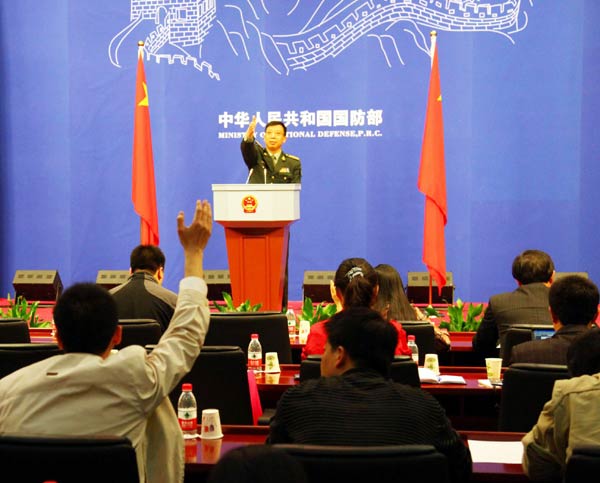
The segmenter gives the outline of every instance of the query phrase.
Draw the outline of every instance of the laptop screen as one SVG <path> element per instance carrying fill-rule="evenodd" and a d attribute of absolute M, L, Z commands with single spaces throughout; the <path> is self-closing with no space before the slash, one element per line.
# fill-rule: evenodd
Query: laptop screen
<path fill-rule="evenodd" d="M 533 332 L 533 340 L 539 340 L 548 338 L 553 336 L 554 334 L 554 330 L 552 329 L 534 329 Z"/>

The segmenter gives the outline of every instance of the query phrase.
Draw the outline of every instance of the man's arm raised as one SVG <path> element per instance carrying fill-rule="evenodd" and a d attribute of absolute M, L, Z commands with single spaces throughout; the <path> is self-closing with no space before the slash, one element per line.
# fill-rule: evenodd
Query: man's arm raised
<path fill-rule="evenodd" d="M 186 227 L 184 220 L 184 213 L 180 211 L 177 217 L 177 229 L 180 241 L 184 251 L 184 277 L 193 276 L 203 278 L 203 253 L 212 232 L 212 213 L 210 204 L 207 200 L 201 201 L 197 200 L 194 217 L 190 225 Z"/>

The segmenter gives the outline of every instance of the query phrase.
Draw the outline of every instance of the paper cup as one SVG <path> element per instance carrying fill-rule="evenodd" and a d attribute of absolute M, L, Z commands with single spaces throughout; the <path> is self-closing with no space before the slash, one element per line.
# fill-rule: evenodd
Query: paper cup
<path fill-rule="evenodd" d="M 310 322 L 306 320 L 301 320 L 299 323 L 299 343 L 302 344 L 306 344 L 309 332 L 310 332 Z"/>
<path fill-rule="evenodd" d="M 207 463 L 212 464 L 217 463 L 220 457 L 222 439 L 201 439 L 201 463 Z"/>
<path fill-rule="evenodd" d="M 502 358 L 485 358 L 486 365 L 487 377 L 492 384 L 498 384 L 501 382 L 501 378 Z"/>
<path fill-rule="evenodd" d="M 265 355 L 265 373 L 279 373 L 281 372 L 279 364 L 277 352 L 267 352 Z"/>
<path fill-rule="evenodd" d="M 220 418 L 218 409 L 204 409 L 202 412 L 202 422 L 201 433 L 200 437 L 203 439 L 218 439 L 223 437 L 221 426 Z"/>
<path fill-rule="evenodd" d="M 433 371 L 436 375 L 440 375 L 439 364 L 438 355 L 436 354 L 425 354 L 424 361 L 424 367 Z"/>

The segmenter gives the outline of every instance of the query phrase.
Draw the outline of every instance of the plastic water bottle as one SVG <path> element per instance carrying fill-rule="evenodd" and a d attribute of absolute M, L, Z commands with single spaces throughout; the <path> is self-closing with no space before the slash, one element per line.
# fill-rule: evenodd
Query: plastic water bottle
<path fill-rule="evenodd" d="M 259 341 L 258 334 L 251 334 L 251 340 L 248 347 L 248 367 L 255 369 L 260 369 L 262 365 L 262 347 Z"/>
<path fill-rule="evenodd" d="M 415 336 L 413 335 L 408 335 L 407 339 L 408 343 L 407 342 L 408 347 L 411 351 L 411 355 L 414 362 L 418 365 L 419 363 L 419 350 L 417 345 L 415 341 Z"/>
<path fill-rule="evenodd" d="M 192 384 L 188 383 L 184 383 L 182 386 L 182 392 L 179 398 L 177 407 L 179 423 L 185 439 L 192 439 L 197 437 L 197 405 L 196 400 L 192 391 Z"/>
<path fill-rule="evenodd" d="M 288 324 L 288 332 L 290 340 L 291 341 L 295 340 L 296 332 L 296 317 L 293 309 L 288 309 L 286 313 L 287 320 Z"/>

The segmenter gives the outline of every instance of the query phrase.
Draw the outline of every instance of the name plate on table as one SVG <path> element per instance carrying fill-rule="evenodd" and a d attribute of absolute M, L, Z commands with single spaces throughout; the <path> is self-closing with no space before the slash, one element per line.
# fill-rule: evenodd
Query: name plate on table
<path fill-rule="evenodd" d="M 219 221 L 243 222 L 288 221 L 294 221 L 300 219 L 300 184 L 212 184 L 213 198 L 214 220 Z"/>

